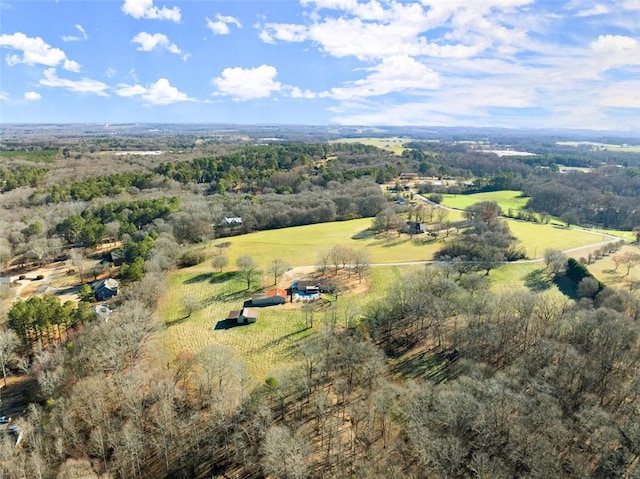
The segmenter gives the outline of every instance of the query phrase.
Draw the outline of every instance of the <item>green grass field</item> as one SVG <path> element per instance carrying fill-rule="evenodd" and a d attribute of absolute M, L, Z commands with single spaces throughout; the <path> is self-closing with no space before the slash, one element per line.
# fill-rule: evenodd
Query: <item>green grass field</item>
<path fill-rule="evenodd" d="M 318 253 L 323 250 L 329 250 L 332 246 L 340 245 L 353 249 L 363 249 L 369 252 L 372 263 L 387 263 L 409 261 L 420 261 L 432 259 L 434 254 L 440 247 L 440 243 L 424 235 L 411 238 L 407 235 L 372 235 L 368 229 L 372 223 L 372 218 L 311 225 L 275 230 L 264 231 L 222 239 L 211 242 L 205 250 L 210 259 L 219 250 L 214 245 L 221 242 L 230 241 L 231 245 L 226 252 L 229 259 L 229 268 L 233 269 L 238 256 L 247 254 L 253 257 L 261 268 L 266 269 L 274 258 L 282 258 L 291 266 L 313 265 L 317 263 Z M 210 267 L 208 263 L 186 270 L 197 271 Z"/>
<path fill-rule="evenodd" d="M 532 259 L 537 258 L 542 258 L 546 249 L 566 250 L 573 248 L 586 247 L 609 239 L 600 234 L 579 229 L 566 228 L 559 226 L 536 223 L 514 220 L 507 220 L 512 233 L 519 239 L 526 250 L 528 257 Z"/>
<path fill-rule="evenodd" d="M 394 137 L 387 138 L 344 138 L 332 141 L 329 143 L 360 143 L 366 145 L 373 146 L 385 150 L 390 151 L 397 155 L 401 155 L 405 149 L 406 139 Z"/>
<path fill-rule="evenodd" d="M 529 198 L 521 196 L 522 192 L 513 190 L 502 190 L 504 191 L 487 192 L 464 195 L 460 195 L 444 194 L 442 204 L 451 208 L 464 209 L 473 204 L 482 201 L 496 201 L 501 207 L 506 214 L 509 209 L 516 211 L 524 208 Z"/>

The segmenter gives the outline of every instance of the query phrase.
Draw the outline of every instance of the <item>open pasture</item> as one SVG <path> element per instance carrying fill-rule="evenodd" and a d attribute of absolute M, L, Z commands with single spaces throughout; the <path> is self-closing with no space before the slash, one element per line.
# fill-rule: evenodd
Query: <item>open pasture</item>
<path fill-rule="evenodd" d="M 586 251 L 589 246 L 594 246 L 601 242 L 610 240 L 610 238 L 597 233 L 579 229 L 566 228 L 561 226 L 542 224 L 509 219 L 507 220 L 512 233 L 519 239 L 526 250 L 528 257 L 532 259 L 538 258 L 542 258 L 546 249 L 565 250 L 584 247 Z M 573 256 L 583 255 L 578 249 Z"/>
<path fill-rule="evenodd" d="M 266 270 L 273 259 L 282 258 L 291 266 L 304 266 L 317 264 L 319 252 L 328 250 L 337 244 L 348 248 L 366 250 L 370 255 L 372 263 L 389 263 L 411 261 L 423 261 L 432 259 L 435 252 L 441 247 L 441 243 L 425 235 L 416 235 L 412 238 L 408 235 L 391 233 L 387 235 L 374 235 L 369 229 L 372 223 L 372 218 L 367 218 L 348 221 L 327 223 L 264 231 L 212 241 L 205 250 L 209 258 L 218 253 L 219 249 L 214 245 L 228 241 L 232 244 L 223 253 L 229 256 L 229 269 L 234 269 L 236 259 L 241 255 L 249 255 L 253 257 L 260 268 Z M 210 270 L 210 264 L 201 264 L 186 271 L 200 271 L 203 267 Z"/>
<path fill-rule="evenodd" d="M 444 194 L 442 204 L 447 207 L 459 209 L 464 209 L 478 202 L 485 201 L 493 201 L 497 202 L 505 213 L 510 209 L 516 211 L 525 208 L 528 198 L 522 196 L 522 191 L 510 190 L 504 190 L 500 191 L 486 192 L 463 195 Z"/>
<path fill-rule="evenodd" d="M 209 260 L 199 265 L 178 271 L 171 276 L 169 289 L 158 310 L 167 328 L 163 338 L 168 349 L 174 355 L 182 351 L 196 353 L 209 344 L 222 344 L 230 346 L 246 361 L 251 376 L 260 382 L 275 370 L 293 366 L 298 363 L 295 346 L 308 335 L 320 329 L 330 315 L 321 310 L 314 313 L 314 329 L 305 329 L 305 319 L 299 303 L 262 308 L 256 324 L 216 330 L 217 323 L 225 318 L 230 310 L 239 309 L 252 293 L 261 288 L 269 288 L 274 279 L 266 273 L 247 290 L 244 280 L 236 273 L 235 260 L 241 255 L 251 255 L 264 272 L 274 258 L 281 258 L 294 267 L 310 266 L 317 262 L 318 252 L 339 244 L 354 249 L 366 249 L 370 254 L 372 264 L 429 261 L 442 244 L 442 240 L 433 240 L 425 235 L 417 235 L 411 240 L 408 235 L 372 235 L 368 230 L 372 219 L 360 219 L 350 221 L 320 224 L 260 232 L 216 240 L 205 247 Z M 423 268 L 419 265 L 373 266 L 367 275 L 366 287 L 359 287 L 336 298 L 328 296 L 337 312 L 333 316 L 338 324 L 359 319 L 369 303 L 382 297 L 413 268 Z M 522 242 L 530 257 L 543 258 L 545 248 L 567 249 L 593 246 L 605 239 L 602 235 L 581 230 L 519 221 L 509 220 L 510 229 Z M 490 272 L 491 288 L 496 291 L 539 288 L 535 272 L 544 267 L 543 262 L 502 265 Z M 220 250 L 214 245 L 225 241 L 232 243 L 223 252 L 229 256 L 229 265 L 220 273 L 214 271 L 209 259 Z M 188 317 L 184 309 L 185 297 L 198 303 L 199 307 Z M 288 274 L 281 281 L 281 286 L 289 278 Z"/>
<path fill-rule="evenodd" d="M 590 272 L 600 281 L 609 286 L 624 288 L 628 288 L 630 284 L 640 282 L 640 265 L 636 265 L 630 268 L 628 276 L 627 273 L 627 266 L 620 264 L 617 269 L 612 257 L 627 252 L 640 254 L 640 248 L 636 245 L 625 245 L 619 252 L 606 256 L 595 261 L 587 266 Z"/>
<path fill-rule="evenodd" d="M 387 138 L 344 138 L 333 141 L 330 143 L 360 143 L 366 145 L 373 146 L 385 150 L 390 151 L 397 155 L 401 155 L 406 148 L 404 145 L 406 144 L 407 140 L 403 138 L 393 137 Z"/>

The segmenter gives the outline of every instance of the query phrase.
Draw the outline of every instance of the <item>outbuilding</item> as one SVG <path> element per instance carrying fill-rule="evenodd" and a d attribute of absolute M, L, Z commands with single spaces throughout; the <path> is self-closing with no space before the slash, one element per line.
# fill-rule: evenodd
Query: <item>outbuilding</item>
<path fill-rule="evenodd" d="M 238 324 L 246 324 L 255 323 L 257 319 L 258 315 L 258 311 L 254 308 L 244 308 L 241 310 L 234 310 L 230 311 L 226 319 L 236 322 Z"/>
<path fill-rule="evenodd" d="M 254 294 L 251 299 L 251 306 L 268 306 L 282 304 L 286 303 L 287 298 L 287 294 L 285 290 L 278 288 L 274 288 L 266 292 Z"/>

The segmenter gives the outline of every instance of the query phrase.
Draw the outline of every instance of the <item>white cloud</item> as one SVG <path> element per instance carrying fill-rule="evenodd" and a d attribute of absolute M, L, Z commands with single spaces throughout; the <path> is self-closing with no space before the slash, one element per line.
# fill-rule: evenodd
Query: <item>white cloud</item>
<path fill-rule="evenodd" d="M 260 31 L 259 36 L 262 41 L 266 43 L 275 43 L 276 41 L 291 42 L 300 42 L 305 41 L 308 37 L 307 29 L 304 25 L 288 24 L 283 24 L 269 23 Z"/>
<path fill-rule="evenodd" d="M 230 34 L 230 30 L 229 25 L 234 25 L 238 28 L 242 28 L 241 23 L 235 17 L 229 16 L 224 16 L 220 14 L 216 14 L 216 21 L 206 18 L 207 26 L 214 34 L 221 35 L 226 35 Z"/>
<path fill-rule="evenodd" d="M 25 91 L 24 96 L 25 100 L 33 101 L 41 99 L 42 97 L 38 92 L 30 91 L 26 92 Z"/>
<path fill-rule="evenodd" d="M 149 52 L 158 47 L 165 49 L 171 53 L 178 55 L 182 55 L 181 49 L 175 44 L 171 42 L 166 35 L 160 33 L 152 34 L 145 32 L 140 32 L 132 38 L 131 43 L 137 43 L 140 45 L 136 50 Z M 191 55 L 188 53 L 185 60 Z"/>
<path fill-rule="evenodd" d="M 80 65 L 76 62 L 75 61 L 66 59 L 63 63 L 63 69 L 73 72 L 78 73 L 80 70 Z"/>
<path fill-rule="evenodd" d="M 124 13 L 138 19 L 151 19 L 168 20 L 178 23 L 181 19 L 181 13 L 180 8 L 176 7 L 169 8 L 165 7 L 160 8 L 153 6 L 153 0 L 125 0 L 122 9 Z"/>
<path fill-rule="evenodd" d="M 39 84 L 44 86 L 57 87 L 63 88 L 75 92 L 79 92 L 92 93 L 101 96 L 108 96 L 106 91 L 110 87 L 104 83 L 86 78 L 79 80 L 75 80 L 63 79 L 58 77 L 54 68 L 50 68 L 44 71 L 45 78 L 40 80 Z"/>
<path fill-rule="evenodd" d="M 9 99 L 10 95 L 7 92 L 0 90 L 0 101 L 4 101 Z"/>
<path fill-rule="evenodd" d="M 85 29 L 79 24 L 75 24 L 76 31 L 77 29 L 81 36 L 74 36 L 72 35 L 62 36 L 62 40 L 65 42 L 72 42 L 85 40 L 85 42 L 88 38 L 88 34 L 87 36 Z"/>
<path fill-rule="evenodd" d="M 282 83 L 274 81 L 277 75 L 277 71 L 275 67 L 264 64 L 258 67 L 245 69 L 238 67 L 224 69 L 219 77 L 213 79 L 213 83 L 217 89 L 214 95 L 230 96 L 237 100 L 246 100 L 269 97 L 274 92 L 279 92 L 282 88 Z"/>
<path fill-rule="evenodd" d="M 612 11 L 608 5 L 601 4 L 597 4 L 593 6 L 593 7 L 578 11 L 577 14 L 578 17 L 585 17 L 602 15 L 610 13 Z"/>
<path fill-rule="evenodd" d="M 117 72 L 118 71 L 111 67 L 108 67 L 105 71 L 105 76 L 109 78 L 113 78 Z"/>
<path fill-rule="evenodd" d="M 303 91 L 298 87 L 287 87 L 283 86 L 283 90 L 288 90 L 290 98 L 299 99 L 313 99 L 318 97 L 319 95 L 315 93 L 308 90 Z"/>
<path fill-rule="evenodd" d="M 187 94 L 180 91 L 175 87 L 171 86 L 169 80 L 161 77 L 157 82 L 153 83 L 147 87 L 140 85 L 133 85 L 119 84 L 116 90 L 116 94 L 123 97 L 129 97 L 140 96 L 148 105 L 167 105 L 179 102 L 189 101 L 193 101 Z"/>
<path fill-rule="evenodd" d="M 13 66 L 21 63 L 29 65 L 43 65 L 53 67 L 63 63 L 63 68 L 69 71 L 78 72 L 80 67 L 77 62 L 67 59 L 66 54 L 60 49 L 51 47 L 39 37 L 27 37 L 24 33 L 19 32 L 12 34 L 6 34 L 0 35 L 0 47 L 5 47 L 22 52 L 21 56 L 17 54 L 11 54 L 6 57 L 6 61 L 9 66 Z"/>
<path fill-rule="evenodd" d="M 611 85 L 604 89 L 601 93 L 598 101 L 603 106 L 617 108 L 635 108 L 640 109 L 640 80 L 630 80 Z"/>
<path fill-rule="evenodd" d="M 363 79 L 352 82 L 347 86 L 330 89 L 329 95 L 337 99 L 347 99 L 355 97 L 381 96 L 394 92 L 430 90 L 440 88 L 440 79 L 438 74 L 423 64 L 410 57 L 399 56 L 387 58 L 377 65 L 366 69 L 372 73 Z"/>
<path fill-rule="evenodd" d="M 628 53 L 640 50 L 640 42 L 633 38 L 627 36 L 617 35 L 600 35 L 597 40 L 591 43 L 591 49 L 597 52 L 612 53 L 624 52 Z"/>
<path fill-rule="evenodd" d="M 640 0 L 626 0 L 622 2 L 622 7 L 627 10 L 640 10 Z"/>
<path fill-rule="evenodd" d="M 147 88 L 137 84 L 135 85 L 119 84 L 116 90 L 116 94 L 123 97 L 128 97 L 139 96 L 145 94 L 148 90 Z"/>
<path fill-rule="evenodd" d="M 266 23 L 260 30 L 259 36 L 265 43 L 310 41 L 322 51 L 337 58 L 354 57 L 362 61 L 377 61 L 392 56 L 430 56 L 442 58 L 462 58 L 478 55 L 493 47 L 514 52 L 530 48 L 531 43 L 523 29 L 515 28 L 508 21 L 519 13 L 518 8 L 529 4 L 534 0 L 488 0 L 481 2 L 470 2 L 466 0 L 425 0 L 421 3 L 379 2 L 374 0 L 362 3 L 355 0 L 315 0 L 302 3 L 315 5 L 317 9 L 328 9 L 338 12 L 322 17 L 318 10 L 308 17 L 313 20 L 307 25 L 295 24 Z M 435 29 L 440 29 L 436 34 L 429 34 Z"/>
<path fill-rule="evenodd" d="M 595 41 L 591 42 L 590 47 L 594 55 L 589 61 L 587 66 L 581 69 L 586 72 L 592 71 L 594 76 L 598 73 L 616 67 L 640 65 L 640 41 L 628 36 L 616 35 L 601 35 Z"/>

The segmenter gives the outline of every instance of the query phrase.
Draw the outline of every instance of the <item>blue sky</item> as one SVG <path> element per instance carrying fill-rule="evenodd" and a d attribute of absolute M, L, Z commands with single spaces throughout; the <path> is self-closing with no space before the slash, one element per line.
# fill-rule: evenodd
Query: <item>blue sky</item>
<path fill-rule="evenodd" d="M 485 126 L 545 128 L 549 127 L 636 130 L 640 128 L 640 0 L 418 0 L 414 1 L 306 0 L 225 1 L 143 0 L 0 0 L 0 122 L 85 122 L 118 123 L 140 122 L 199 123 Z"/>

